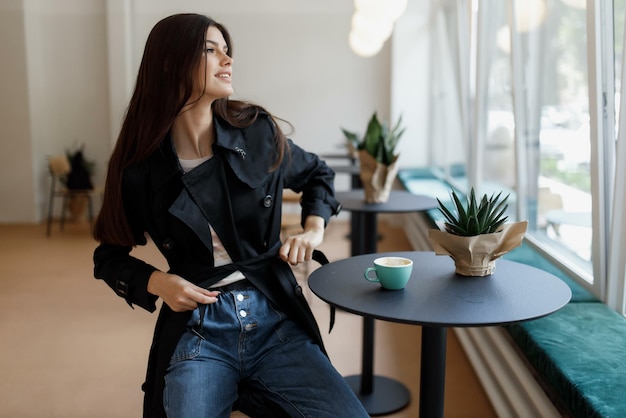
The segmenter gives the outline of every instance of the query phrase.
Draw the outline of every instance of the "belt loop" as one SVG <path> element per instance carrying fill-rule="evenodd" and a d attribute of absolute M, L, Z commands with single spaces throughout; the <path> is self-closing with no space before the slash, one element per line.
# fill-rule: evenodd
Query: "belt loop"
<path fill-rule="evenodd" d="M 204 319 L 207 307 L 207 305 L 205 304 L 200 304 L 198 305 L 199 315 L 199 323 L 192 327 L 192 332 L 202 339 L 202 340 L 206 340 L 205 339 L 201 332 Z"/>

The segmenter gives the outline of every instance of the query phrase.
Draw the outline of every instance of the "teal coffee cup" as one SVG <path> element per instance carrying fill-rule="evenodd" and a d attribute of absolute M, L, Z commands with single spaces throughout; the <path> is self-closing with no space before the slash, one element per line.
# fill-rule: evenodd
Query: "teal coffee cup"
<path fill-rule="evenodd" d="M 372 282 L 379 282 L 383 288 L 390 290 L 400 290 L 405 287 L 411 275 L 413 264 L 413 260 L 404 257 L 387 256 L 374 259 L 374 267 L 367 267 L 364 273 L 365 279 Z M 376 274 L 372 278 L 372 273 Z"/>

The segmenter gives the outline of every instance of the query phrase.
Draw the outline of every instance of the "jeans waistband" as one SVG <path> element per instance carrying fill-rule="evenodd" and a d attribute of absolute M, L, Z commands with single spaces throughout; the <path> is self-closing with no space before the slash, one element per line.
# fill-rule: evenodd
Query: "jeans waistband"
<path fill-rule="evenodd" d="M 229 292 L 231 291 L 244 289 L 249 288 L 254 288 L 254 285 L 247 279 L 242 279 L 237 281 L 223 286 L 215 287 L 208 289 L 214 291 L 219 291 L 223 293 Z"/>

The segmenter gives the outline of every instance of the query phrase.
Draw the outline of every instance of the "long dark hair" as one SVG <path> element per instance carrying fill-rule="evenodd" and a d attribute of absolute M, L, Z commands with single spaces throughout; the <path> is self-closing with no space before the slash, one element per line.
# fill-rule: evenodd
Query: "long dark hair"
<path fill-rule="evenodd" d="M 95 223 L 93 235 L 97 241 L 132 247 L 135 243 L 125 216 L 122 197 L 122 177 L 125 169 L 145 159 L 157 150 L 178 115 L 192 95 L 194 74 L 200 62 L 206 39 L 207 29 L 212 26 L 220 30 L 228 47 L 227 55 L 232 56 L 233 47 L 230 35 L 224 26 L 206 16 L 195 14 L 176 14 L 163 19 L 154 26 L 147 39 L 133 94 L 115 146 L 109 161 L 102 208 Z M 213 114 L 233 126 L 243 128 L 253 124 L 260 112 L 269 113 L 259 105 L 223 98 L 212 102 Z M 272 169 L 279 166 L 287 150 L 287 141 L 279 126 L 275 123 L 277 157 Z"/>

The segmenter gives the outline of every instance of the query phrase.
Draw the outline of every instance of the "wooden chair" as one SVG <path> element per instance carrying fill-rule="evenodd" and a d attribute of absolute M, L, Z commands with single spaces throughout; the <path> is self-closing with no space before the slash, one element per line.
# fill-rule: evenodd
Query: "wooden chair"
<path fill-rule="evenodd" d="M 50 157 L 48 160 L 48 165 L 51 178 L 50 193 L 48 207 L 47 227 L 46 234 L 50 237 L 54 204 L 56 198 L 62 198 L 62 205 L 60 223 L 61 231 L 64 228 L 66 213 L 69 201 L 74 198 L 83 199 L 87 199 L 88 209 L 88 215 L 90 226 L 93 222 L 93 196 L 98 192 L 94 189 L 68 189 L 64 184 L 64 178 L 71 172 L 71 166 L 69 160 L 65 155 Z"/>

